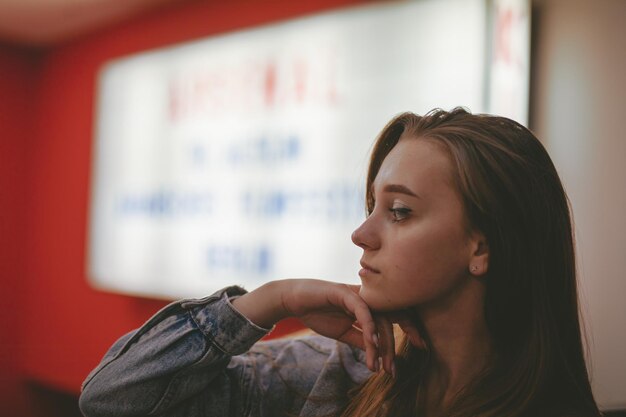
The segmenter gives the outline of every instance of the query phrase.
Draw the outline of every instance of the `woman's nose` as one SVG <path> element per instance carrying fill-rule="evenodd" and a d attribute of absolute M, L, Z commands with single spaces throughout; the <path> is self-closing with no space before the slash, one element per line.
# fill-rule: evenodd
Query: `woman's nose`
<path fill-rule="evenodd" d="M 364 249 L 376 249 L 379 245 L 379 239 L 373 227 L 372 218 L 368 217 L 358 228 L 353 231 L 351 238 L 354 244 Z"/>

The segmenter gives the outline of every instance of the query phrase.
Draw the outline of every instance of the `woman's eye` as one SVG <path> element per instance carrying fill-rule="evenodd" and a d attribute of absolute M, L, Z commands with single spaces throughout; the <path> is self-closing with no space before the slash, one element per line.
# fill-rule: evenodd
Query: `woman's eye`
<path fill-rule="evenodd" d="M 388 210 L 391 212 L 393 219 L 394 222 L 398 222 L 403 220 L 407 218 L 411 212 L 411 209 L 404 207 L 393 207 Z"/>

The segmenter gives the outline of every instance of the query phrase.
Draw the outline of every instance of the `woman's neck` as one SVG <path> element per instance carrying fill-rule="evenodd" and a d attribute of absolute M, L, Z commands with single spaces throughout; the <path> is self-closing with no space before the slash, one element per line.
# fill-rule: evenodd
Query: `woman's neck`
<path fill-rule="evenodd" d="M 461 291 L 436 304 L 418 307 L 418 313 L 430 341 L 431 353 L 431 361 L 426 381 L 425 401 L 428 409 L 434 411 L 426 415 L 437 414 L 433 409 L 443 410 L 453 402 L 457 394 L 480 374 L 489 363 L 493 355 L 492 343 L 484 317 L 484 285 L 480 282 L 473 282 Z"/>

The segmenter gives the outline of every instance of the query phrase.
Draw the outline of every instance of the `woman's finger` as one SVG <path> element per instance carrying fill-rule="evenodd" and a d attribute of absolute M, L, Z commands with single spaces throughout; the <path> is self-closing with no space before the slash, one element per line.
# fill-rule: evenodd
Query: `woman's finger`
<path fill-rule="evenodd" d="M 346 284 L 347 287 L 353 292 L 358 295 L 360 292 L 361 285 L 353 284 Z"/>
<path fill-rule="evenodd" d="M 369 369 L 375 372 L 379 370 L 378 360 L 379 338 L 377 334 L 377 326 L 368 307 L 362 299 L 355 293 L 353 289 L 346 285 L 346 294 L 344 294 L 343 303 L 344 309 L 355 317 L 361 328 L 362 332 L 362 338 L 366 353 L 366 362 Z"/>
<path fill-rule="evenodd" d="M 354 311 L 355 316 L 361 327 L 362 331 L 361 336 L 365 347 L 366 355 L 366 362 L 369 369 L 374 372 L 379 372 L 379 366 L 378 360 L 379 352 L 379 344 L 380 344 L 375 322 L 369 310 L 366 306 L 357 306 Z"/>
<path fill-rule="evenodd" d="M 338 340 L 366 351 L 366 346 L 364 340 L 362 331 L 358 327 L 353 327 L 346 331 Z"/>
<path fill-rule="evenodd" d="M 395 354 L 395 340 L 392 321 L 386 315 L 376 316 L 376 320 L 380 343 L 379 348 L 379 354 L 382 360 L 383 367 L 388 374 L 395 376 L 394 362 Z"/>

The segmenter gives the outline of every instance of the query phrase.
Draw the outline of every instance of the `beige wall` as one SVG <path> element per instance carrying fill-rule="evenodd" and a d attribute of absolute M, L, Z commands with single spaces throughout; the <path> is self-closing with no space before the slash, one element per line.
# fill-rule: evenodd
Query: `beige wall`
<path fill-rule="evenodd" d="M 576 228 L 583 311 L 588 328 L 593 388 L 600 406 L 606 409 L 626 408 L 626 0 L 544 0 L 534 2 L 534 46 L 531 94 L 531 126 L 546 145 L 560 172 L 572 204 Z"/>

